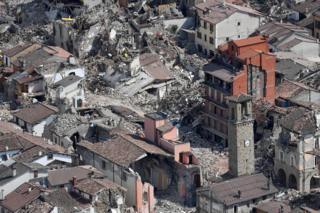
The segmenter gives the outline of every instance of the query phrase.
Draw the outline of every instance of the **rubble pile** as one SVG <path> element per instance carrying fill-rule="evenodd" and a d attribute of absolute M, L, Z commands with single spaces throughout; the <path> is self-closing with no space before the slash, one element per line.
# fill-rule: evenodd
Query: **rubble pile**
<path fill-rule="evenodd" d="M 203 182 L 204 186 L 208 185 L 213 182 L 217 182 L 217 181 L 221 180 L 221 176 L 225 174 L 228 170 L 228 153 L 226 149 L 222 146 L 210 142 L 202 138 L 197 134 L 192 131 L 187 127 L 183 127 L 181 130 L 181 136 L 185 142 L 190 142 L 192 149 L 192 151 L 198 159 L 202 170 Z"/>
<path fill-rule="evenodd" d="M 159 198 L 158 200 L 157 198 L 157 203 L 155 208 L 157 213 L 175 212 L 184 213 L 195 213 L 196 211 L 196 209 L 194 208 L 190 208 L 179 205 L 179 204 L 168 199 L 163 199 Z"/>
<path fill-rule="evenodd" d="M 63 114 L 59 115 L 55 121 L 54 129 L 57 134 L 62 134 L 67 130 L 69 130 L 76 127 L 86 121 L 84 120 L 86 119 L 79 117 L 81 116 L 77 115 L 65 113 L 66 114 Z"/>
<path fill-rule="evenodd" d="M 9 103 L 6 103 L 4 97 L 4 96 L 1 92 L 0 94 L 0 120 L 3 121 L 8 121 L 12 120 L 13 117 L 12 116 L 10 111 L 10 107 Z"/>

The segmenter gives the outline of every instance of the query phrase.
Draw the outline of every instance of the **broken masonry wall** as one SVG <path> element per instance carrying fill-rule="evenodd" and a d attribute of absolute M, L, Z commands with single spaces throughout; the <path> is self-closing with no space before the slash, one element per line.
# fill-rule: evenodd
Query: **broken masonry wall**
<path fill-rule="evenodd" d="M 142 182 L 140 177 L 139 177 L 136 182 L 136 189 L 137 189 L 136 193 L 137 203 L 136 208 L 137 212 L 142 213 L 154 213 L 155 211 L 154 206 L 155 208 L 155 200 L 154 193 L 154 189 L 152 185 L 146 182 L 144 183 Z"/>
<path fill-rule="evenodd" d="M 81 162 L 85 165 L 91 165 L 96 168 L 100 171 L 104 173 L 108 179 L 120 185 L 127 189 L 126 198 L 126 204 L 129 206 L 137 206 L 137 179 L 140 177 L 136 174 L 131 172 L 126 171 L 126 169 L 121 167 L 105 158 L 81 146 L 77 146 L 77 153 L 79 154 Z M 102 166 L 105 165 L 105 167 Z"/>
<path fill-rule="evenodd" d="M 147 182 L 151 183 L 156 190 L 157 191 L 167 190 L 168 188 L 171 184 L 173 180 L 172 173 L 172 164 L 170 167 L 169 163 L 174 161 L 169 161 L 169 162 L 164 159 L 167 159 L 160 156 L 149 156 L 145 158 L 140 160 L 134 164 L 135 171 L 139 173 L 143 182 Z"/>
<path fill-rule="evenodd" d="M 200 166 L 191 165 L 187 166 L 184 165 L 180 163 L 176 163 L 174 169 L 176 178 L 177 176 L 178 178 L 177 186 L 179 197 L 183 199 L 185 205 L 190 206 L 195 206 L 196 204 L 196 189 L 202 185 L 202 179 L 201 175 Z"/>

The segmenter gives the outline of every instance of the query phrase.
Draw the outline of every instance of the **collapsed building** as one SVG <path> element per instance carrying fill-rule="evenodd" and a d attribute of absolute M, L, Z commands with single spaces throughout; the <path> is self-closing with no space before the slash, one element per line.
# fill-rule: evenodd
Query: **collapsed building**
<path fill-rule="evenodd" d="M 163 114 L 159 113 L 146 114 L 145 123 L 144 138 L 134 135 L 119 133 L 112 138 L 103 142 L 99 142 L 91 143 L 87 141 L 81 141 L 77 146 L 77 152 L 80 157 L 80 161 L 86 164 L 94 165 L 101 171 L 111 180 L 119 184 L 128 190 L 128 194 L 126 199 L 129 205 L 134 205 L 137 210 L 150 209 L 154 209 L 154 193 L 156 194 L 166 190 L 172 189 L 174 193 L 178 196 L 181 202 L 187 205 L 195 205 L 195 191 L 197 187 L 201 186 L 201 173 L 198 165 L 198 161 L 192 153 L 189 143 L 185 143 L 178 141 L 178 132 L 177 128 L 168 123 Z M 143 197 L 145 202 L 141 204 L 142 198 L 140 192 L 146 193 L 148 195 Z"/>

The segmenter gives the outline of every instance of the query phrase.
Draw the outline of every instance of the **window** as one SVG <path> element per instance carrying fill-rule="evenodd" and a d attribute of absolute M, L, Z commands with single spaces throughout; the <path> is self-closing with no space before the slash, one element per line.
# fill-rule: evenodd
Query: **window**
<path fill-rule="evenodd" d="M 231 117 L 233 117 L 230 119 L 234 120 L 235 118 L 235 108 L 232 108 L 231 114 L 232 113 Z"/>
<path fill-rule="evenodd" d="M 49 160 L 53 159 L 53 153 L 49 152 L 51 153 L 48 153 L 47 158 Z"/>
<path fill-rule="evenodd" d="M 37 178 L 38 176 L 38 171 L 36 169 L 34 172 L 34 178 Z"/>
<path fill-rule="evenodd" d="M 148 200 L 148 194 L 149 193 L 145 192 L 143 194 L 143 199 L 146 203 Z"/>
<path fill-rule="evenodd" d="M 106 169 L 106 162 L 102 160 L 101 163 L 103 164 L 101 165 L 102 169 Z"/>
<path fill-rule="evenodd" d="M 206 43 L 207 41 L 207 35 L 204 35 L 204 39 Z"/>
<path fill-rule="evenodd" d="M 234 206 L 234 213 L 237 213 L 238 211 L 238 207 L 236 206 Z"/>
<path fill-rule="evenodd" d="M 284 159 L 284 155 L 283 151 L 280 151 L 280 160 L 283 161 Z"/>
<path fill-rule="evenodd" d="M 237 26 L 240 26 L 241 23 L 239 22 L 238 21 Z"/>
<path fill-rule="evenodd" d="M 214 43 L 213 38 L 214 37 L 209 37 L 209 41 L 211 45 L 212 44 Z"/>
<path fill-rule="evenodd" d="M 217 108 L 218 107 L 214 106 L 214 114 L 217 114 Z"/>
<path fill-rule="evenodd" d="M 238 39 L 239 38 L 242 36 L 238 35 Z"/>
<path fill-rule="evenodd" d="M 210 24 L 210 32 L 213 32 L 213 24 Z"/>
<path fill-rule="evenodd" d="M 229 41 L 229 37 L 226 37 L 226 41 L 228 42 Z"/>
<path fill-rule="evenodd" d="M 208 22 L 204 21 L 204 29 L 207 29 L 207 23 Z"/>
<path fill-rule="evenodd" d="M 197 32 L 197 38 L 201 39 L 202 37 L 201 33 L 199 32 Z"/>

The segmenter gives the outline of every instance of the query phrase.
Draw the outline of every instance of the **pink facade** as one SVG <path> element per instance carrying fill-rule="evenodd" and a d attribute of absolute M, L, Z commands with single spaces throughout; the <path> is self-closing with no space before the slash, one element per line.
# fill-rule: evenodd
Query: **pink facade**
<path fill-rule="evenodd" d="M 136 182 L 136 209 L 138 213 L 153 213 L 156 211 L 154 210 L 155 206 L 154 189 L 152 185 L 148 183 L 142 183 L 141 179 L 139 177 Z"/>
<path fill-rule="evenodd" d="M 159 120 L 154 120 L 148 117 L 145 117 L 144 124 L 144 128 L 145 138 L 149 141 L 155 143 L 157 143 L 157 134 L 156 129 L 161 126 L 165 124 L 165 119 Z"/>
<path fill-rule="evenodd" d="M 190 143 L 184 143 L 179 141 L 179 137 L 178 130 L 175 126 L 172 126 L 172 128 L 164 132 L 160 132 L 162 131 L 156 129 L 168 123 L 165 119 L 153 119 L 150 117 L 146 116 L 144 122 L 144 133 L 147 140 L 152 142 L 156 144 L 160 147 L 172 154 L 174 155 L 174 158 L 176 162 L 178 162 L 186 164 L 191 164 L 198 161 L 195 157 L 191 152 L 191 150 Z M 190 155 L 193 160 L 190 163 Z"/>
<path fill-rule="evenodd" d="M 178 140 L 178 129 L 175 127 L 174 126 L 171 130 L 165 133 L 163 133 L 162 138 L 167 140 L 171 140 L 173 141 Z"/>

